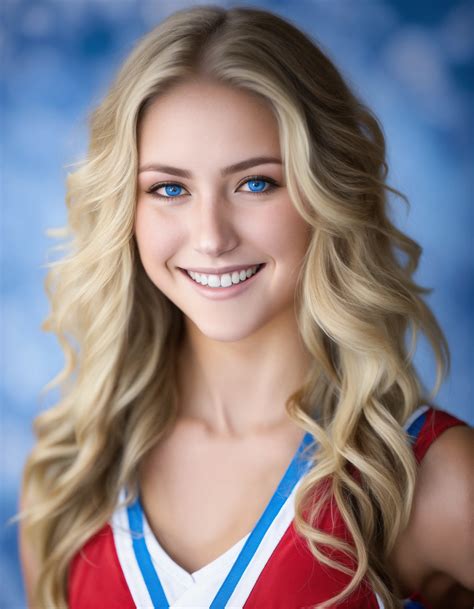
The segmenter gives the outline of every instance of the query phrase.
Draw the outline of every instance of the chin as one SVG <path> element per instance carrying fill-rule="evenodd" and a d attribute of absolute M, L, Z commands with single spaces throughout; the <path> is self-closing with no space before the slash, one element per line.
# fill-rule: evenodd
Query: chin
<path fill-rule="evenodd" d="M 252 322 L 245 324 L 242 319 L 231 324 L 225 323 L 217 323 L 216 320 L 199 320 L 187 318 L 194 328 L 194 331 L 199 333 L 207 338 L 211 340 L 222 342 L 236 342 L 244 340 L 259 331 L 264 324 L 256 322 L 255 318 Z"/>

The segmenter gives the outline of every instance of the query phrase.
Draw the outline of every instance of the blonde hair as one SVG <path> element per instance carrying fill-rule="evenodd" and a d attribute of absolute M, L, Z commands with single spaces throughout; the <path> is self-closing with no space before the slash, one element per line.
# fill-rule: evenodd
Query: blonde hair
<path fill-rule="evenodd" d="M 352 93 L 333 64 L 307 35 L 279 16 L 260 9 L 206 5 L 175 12 L 140 40 L 121 68 L 105 99 L 91 112 L 88 156 L 67 179 L 68 226 L 49 233 L 69 240 L 58 247 L 65 252 L 63 258 L 50 264 L 45 286 L 52 308 L 42 327 L 56 335 L 65 354 L 65 367 L 45 388 L 61 387 L 60 402 L 37 417 L 34 424 L 37 440 L 24 469 L 24 487 L 29 506 L 20 515 L 41 567 L 35 598 L 41 607 L 66 607 L 68 567 L 77 550 L 110 519 L 121 487 L 133 488 L 139 464 L 151 447 L 172 428 L 176 417 L 177 392 L 173 370 L 183 329 L 181 311 L 152 284 L 141 264 L 133 234 L 137 165 L 137 128 L 145 110 L 162 92 L 185 79 L 205 78 L 248 91 L 266 101 L 277 118 L 287 186 L 293 205 L 312 228 L 312 237 L 300 273 L 295 303 L 301 335 L 315 363 L 303 386 L 286 401 L 289 416 L 318 441 L 313 465 L 297 491 L 295 525 L 316 559 L 352 575 L 349 585 L 336 596 L 317 606 L 323 609 L 352 593 L 365 578 L 389 609 L 399 606 L 396 587 L 385 566 L 399 532 L 406 526 L 414 492 L 416 465 L 402 425 L 409 415 L 436 393 L 449 364 L 449 352 L 443 333 L 422 297 L 427 291 L 412 280 L 422 248 L 394 226 L 387 215 L 388 193 L 404 196 L 386 184 L 385 142 L 378 120 Z M 436 385 L 428 398 L 412 363 L 418 332 L 423 332 L 431 343 L 437 363 Z M 348 541 L 318 529 L 318 521 L 329 500 L 336 504 L 351 534 Z M 324 547 L 355 559 L 355 569 L 333 560 Z M 411 345 L 406 346 L 407 331 L 411 330 Z"/>

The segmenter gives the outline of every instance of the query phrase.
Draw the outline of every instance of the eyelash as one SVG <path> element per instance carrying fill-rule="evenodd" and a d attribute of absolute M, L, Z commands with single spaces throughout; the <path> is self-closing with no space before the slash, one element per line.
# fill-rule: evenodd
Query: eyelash
<path fill-rule="evenodd" d="M 273 191 L 279 184 L 271 178 L 259 175 L 255 175 L 247 178 L 239 184 L 238 188 L 251 181 L 263 181 L 268 183 L 270 187 L 263 191 L 259 192 L 245 191 L 249 194 L 260 196 L 266 195 Z M 182 185 L 177 182 L 168 181 L 166 182 L 162 182 L 152 185 L 146 192 L 146 193 L 158 198 L 175 200 L 185 196 L 184 194 L 173 196 L 169 196 L 161 195 L 156 192 L 158 189 L 168 185 L 176 185 L 184 189 Z"/>

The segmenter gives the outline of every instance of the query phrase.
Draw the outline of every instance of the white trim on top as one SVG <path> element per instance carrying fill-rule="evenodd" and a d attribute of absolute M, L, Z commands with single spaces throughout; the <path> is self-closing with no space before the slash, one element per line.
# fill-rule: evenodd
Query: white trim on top
<path fill-rule="evenodd" d="M 379 609 L 385 609 L 384 603 L 383 602 L 379 595 L 374 591 L 373 591 L 378 604 Z"/>
<path fill-rule="evenodd" d="M 272 556 L 276 548 L 289 527 L 291 526 L 295 515 L 295 506 L 294 499 L 296 492 L 302 482 L 304 475 L 295 485 L 295 486 L 277 515 L 265 534 L 258 547 L 255 553 L 243 574 L 228 602 L 228 607 L 243 607 L 262 572 L 266 564 Z"/>
<path fill-rule="evenodd" d="M 129 590 L 137 609 L 153 609 L 153 603 L 135 556 L 126 507 L 116 507 L 110 521 L 112 528 L 115 546 L 120 564 Z M 119 503 L 123 502 L 125 495 L 122 488 L 119 495 Z"/>
<path fill-rule="evenodd" d="M 423 405 L 418 408 L 410 415 L 406 421 L 403 426 L 405 430 L 409 430 L 408 429 L 413 421 L 417 419 L 421 414 L 427 411 L 427 410 L 431 407 L 427 405 Z"/>

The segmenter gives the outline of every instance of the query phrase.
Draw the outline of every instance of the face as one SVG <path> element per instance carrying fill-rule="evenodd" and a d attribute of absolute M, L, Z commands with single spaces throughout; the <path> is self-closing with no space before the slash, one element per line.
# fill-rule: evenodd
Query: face
<path fill-rule="evenodd" d="M 266 103 L 248 92 L 205 81 L 180 83 L 155 100 L 141 121 L 138 134 L 139 169 L 137 203 L 134 229 L 141 261 L 151 281 L 183 312 L 188 329 L 219 341 L 239 341 L 259 332 L 271 331 L 278 323 L 294 319 L 294 296 L 297 277 L 310 239 L 309 227 L 292 205 L 285 185 L 277 121 Z"/>

